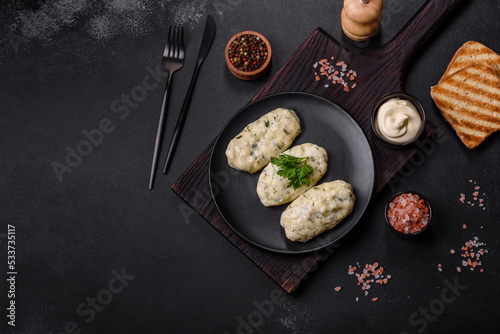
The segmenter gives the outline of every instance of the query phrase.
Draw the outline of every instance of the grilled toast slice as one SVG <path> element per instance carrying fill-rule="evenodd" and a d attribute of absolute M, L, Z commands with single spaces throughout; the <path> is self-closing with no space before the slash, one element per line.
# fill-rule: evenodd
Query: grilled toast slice
<path fill-rule="evenodd" d="M 466 67 L 479 62 L 485 62 L 492 66 L 495 70 L 497 75 L 500 77 L 500 56 L 484 45 L 478 42 L 473 41 L 469 41 L 459 48 L 450 62 L 445 72 L 439 82 L 440 83 L 447 79 L 454 73 Z"/>
<path fill-rule="evenodd" d="M 483 62 L 479 62 L 459 70 L 437 85 L 431 88 L 431 95 L 443 115 L 452 126 L 461 140 L 468 148 L 472 149 L 478 146 L 486 138 L 496 131 L 500 130 L 500 80 L 493 67 Z"/>

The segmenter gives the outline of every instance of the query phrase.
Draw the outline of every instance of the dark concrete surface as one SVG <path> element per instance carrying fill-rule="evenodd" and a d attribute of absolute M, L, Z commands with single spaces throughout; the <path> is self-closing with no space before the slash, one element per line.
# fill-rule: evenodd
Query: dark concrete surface
<path fill-rule="evenodd" d="M 447 137 L 417 166 L 409 165 L 399 182 L 377 194 L 364 218 L 335 252 L 292 294 L 277 298 L 278 286 L 202 218 L 190 210 L 169 187 L 215 137 L 229 118 L 248 101 L 317 27 L 322 27 L 336 39 L 347 42 L 340 29 L 342 1 L 324 0 L 263 1 L 220 0 L 170 1 L 131 0 L 97 1 L 56 0 L 52 1 L 3 2 L 0 6 L 1 29 L 0 68 L 0 160 L 0 256 L 1 333 L 383 333 L 418 332 L 437 333 L 496 332 L 500 326 L 499 309 L 499 186 L 500 136 L 496 133 L 473 151 L 466 149 L 434 105 L 428 90 L 439 80 L 455 50 L 468 40 L 478 40 L 500 53 L 499 24 L 500 5 L 495 1 L 465 1 L 413 57 L 407 75 L 407 91 L 421 100 L 429 118 Z M 169 24 L 183 24 L 186 34 L 187 57 L 184 68 L 174 75 L 161 164 L 191 77 L 207 13 L 217 20 L 217 36 L 199 76 L 187 120 L 169 175 L 159 174 L 152 192 L 147 186 L 165 78 L 153 79 L 150 73 L 160 64 Z M 225 66 L 223 52 L 227 39 L 241 30 L 255 30 L 265 35 L 273 46 L 273 63 L 270 73 L 257 81 L 243 82 L 232 76 Z M 425 194 L 432 204 L 434 218 L 429 235 L 417 240 L 400 240 L 384 225 L 383 208 L 393 193 L 410 188 Z M 425 1 L 386 1 L 381 33 L 370 46 L 382 45 L 398 32 Z M 377 262 L 393 277 L 387 286 L 373 286 L 366 297 L 353 276 L 346 274 L 349 265 Z M 475 236 L 487 244 L 481 267 L 471 271 L 462 267 L 461 247 Z M 479 186 L 485 207 L 459 202 L 461 192 L 471 201 L 475 186 Z M 134 104 L 122 102 L 126 95 L 139 94 L 145 84 L 152 88 Z M 15 327 L 9 325 L 8 306 L 15 301 Z M 80 159 L 74 156 L 67 162 L 68 152 L 79 149 L 89 153 Z M 8 274 L 8 255 L 15 256 L 15 274 Z M 7 241 L 15 235 L 15 253 L 8 254 Z M 94 144 L 85 146 L 86 134 L 93 135 Z M 58 177 L 53 165 L 66 166 Z"/>

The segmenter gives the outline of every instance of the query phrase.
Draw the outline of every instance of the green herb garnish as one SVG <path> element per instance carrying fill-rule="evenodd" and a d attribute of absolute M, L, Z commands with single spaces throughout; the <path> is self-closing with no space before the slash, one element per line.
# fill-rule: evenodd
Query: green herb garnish
<path fill-rule="evenodd" d="M 305 184 L 309 187 L 309 181 L 307 177 L 309 175 L 313 176 L 313 167 L 306 163 L 310 157 L 296 157 L 285 154 L 282 154 L 276 158 L 272 159 L 271 163 L 281 168 L 276 174 L 289 179 L 289 183 L 287 188 L 292 187 L 295 189 L 299 188 L 301 185 Z"/>
<path fill-rule="evenodd" d="M 266 128 L 269 127 L 269 121 L 265 121 L 265 126 Z"/>

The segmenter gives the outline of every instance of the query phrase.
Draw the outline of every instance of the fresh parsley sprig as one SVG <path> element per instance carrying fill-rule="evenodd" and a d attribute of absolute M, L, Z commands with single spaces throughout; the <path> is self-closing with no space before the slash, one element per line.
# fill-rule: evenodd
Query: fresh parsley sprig
<path fill-rule="evenodd" d="M 309 181 L 307 177 L 308 175 L 312 176 L 314 171 L 312 167 L 307 162 L 310 157 L 297 157 L 285 154 L 282 154 L 276 158 L 272 159 L 271 163 L 281 168 L 276 174 L 289 179 L 289 183 L 287 188 L 292 187 L 295 189 L 299 188 L 301 185 L 305 184 L 309 187 Z"/>

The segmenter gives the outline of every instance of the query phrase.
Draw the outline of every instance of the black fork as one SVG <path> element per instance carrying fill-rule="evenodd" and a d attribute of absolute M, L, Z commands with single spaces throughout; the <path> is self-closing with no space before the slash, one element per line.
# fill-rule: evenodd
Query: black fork
<path fill-rule="evenodd" d="M 183 31 L 183 27 L 173 26 L 175 27 L 170 26 L 169 29 L 168 39 L 163 54 L 162 64 L 169 74 L 167 79 L 161 111 L 156 139 L 152 165 L 149 185 L 149 189 L 153 189 L 154 179 L 155 179 L 161 145 L 164 130 L 167 101 L 167 97 L 171 80 L 173 73 L 183 67 L 185 54 Z"/>

